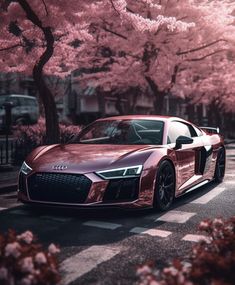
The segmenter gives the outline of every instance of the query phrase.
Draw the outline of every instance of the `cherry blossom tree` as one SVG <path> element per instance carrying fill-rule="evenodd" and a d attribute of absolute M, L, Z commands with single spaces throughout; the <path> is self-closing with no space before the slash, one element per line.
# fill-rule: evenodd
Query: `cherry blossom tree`
<path fill-rule="evenodd" d="M 77 1 L 70 1 L 70 5 L 65 5 L 63 1 L 45 1 L 35 0 L 30 2 L 26 0 L 12 1 L 7 1 L 1 0 L 1 19 L 0 26 L 1 30 L 0 43 L 0 69 L 4 72 L 23 72 L 27 74 L 32 74 L 37 87 L 44 107 L 46 120 L 47 138 L 48 143 L 58 141 L 59 133 L 58 122 L 55 103 L 53 95 L 45 83 L 44 74 L 63 75 L 71 71 L 74 67 L 74 62 L 76 42 L 78 38 L 88 41 L 90 37 L 86 26 L 80 19 L 78 7 L 82 9 L 77 3 Z"/>
<path fill-rule="evenodd" d="M 233 45 L 235 29 L 232 25 L 234 18 L 232 14 L 235 8 L 235 4 L 230 1 L 132 1 L 128 0 L 124 6 L 115 6 L 115 2 L 113 1 L 116 13 L 109 16 L 112 22 L 101 16 L 98 22 L 93 22 L 93 28 L 96 39 L 97 45 L 89 49 L 89 53 L 83 56 L 85 61 L 84 65 L 92 72 L 85 73 L 81 79 L 87 84 L 88 80 L 92 84 L 101 86 L 107 91 L 120 93 L 131 86 L 137 88 L 141 88 L 145 93 L 147 88 L 150 88 L 155 97 L 155 111 L 161 114 L 165 94 L 170 93 L 177 82 L 177 77 L 180 73 L 185 74 L 185 70 L 195 71 L 198 65 L 208 61 L 214 54 L 225 54 Z M 125 8 L 128 12 L 128 17 L 135 17 L 136 10 L 150 22 L 152 18 L 157 19 L 167 16 L 168 24 L 163 25 L 154 31 L 150 29 L 145 29 L 141 22 L 140 27 L 131 25 L 125 16 L 121 25 L 116 19 Z M 176 25 L 172 24 L 176 18 L 180 20 L 180 24 Z M 170 15 L 175 17 L 169 21 Z M 97 7 L 97 13 L 100 13 L 99 7 Z M 153 3 L 161 3 L 159 6 Z M 84 64 L 80 61 L 80 66 Z M 193 70 L 191 66 L 196 66 Z"/>
<path fill-rule="evenodd" d="M 79 66 L 79 56 L 82 52 L 82 50 L 95 43 L 95 39 L 92 30 L 92 24 L 100 17 L 106 18 L 107 10 L 109 18 L 112 13 L 116 15 L 115 19 L 121 27 L 123 21 L 127 22 L 130 26 L 134 26 L 139 33 L 146 31 L 155 32 L 163 25 L 167 25 L 169 29 L 179 28 L 184 30 L 189 24 L 178 21 L 174 18 L 161 16 L 153 20 L 148 19 L 137 13 L 133 13 L 126 9 L 127 2 L 123 0 L 89 1 L 80 1 L 70 0 L 69 3 L 61 0 L 35 0 L 30 2 L 26 0 L 8 1 L 1 0 L 1 20 L 0 27 L 2 32 L 0 38 L 1 47 L 0 52 L 0 62 L 1 70 L 7 72 L 19 72 L 32 73 L 44 107 L 46 120 L 47 138 L 50 143 L 58 140 L 59 134 L 55 103 L 53 95 L 45 83 L 44 74 L 50 74 L 63 76 L 69 73 L 74 69 Z M 141 6 L 149 1 L 140 1 Z M 158 9 L 158 4 L 154 8 Z"/>
<path fill-rule="evenodd" d="M 59 131 L 54 96 L 44 80 L 46 74 L 64 77 L 76 69 L 89 70 L 80 80 L 86 83 L 91 80 L 103 89 L 125 90 L 131 87 L 144 89 L 150 88 L 156 97 L 156 111 L 161 111 L 164 94 L 170 91 L 176 81 L 176 77 L 181 70 L 181 63 L 187 61 L 189 65 L 200 58 L 206 58 L 213 54 L 222 52 L 231 39 L 234 3 L 228 0 L 219 1 L 199 0 L 103 0 L 86 0 L 71 0 L 67 1 L 59 0 L 0 0 L 1 27 L 0 44 L 0 70 L 4 72 L 21 72 L 33 75 L 45 111 L 47 142 L 52 143 L 58 141 Z M 198 57 L 194 57 L 196 52 Z"/>

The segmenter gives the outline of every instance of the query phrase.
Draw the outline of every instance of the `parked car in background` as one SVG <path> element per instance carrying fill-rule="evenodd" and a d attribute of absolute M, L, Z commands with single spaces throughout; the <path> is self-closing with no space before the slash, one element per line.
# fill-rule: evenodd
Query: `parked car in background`
<path fill-rule="evenodd" d="M 0 96 L 0 129 L 4 129 L 5 119 L 5 114 L 4 103 L 11 102 L 12 104 L 12 108 L 11 112 L 12 116 L 12 125 L 16 125 L 18 124 L 22 125 L 27 124 L 32 124 L 37 123 L 39 116 L 39 105 L 37 100 L 35 97 L 26 95 L 10 94 L 11 95 L 6 95 Z"/>

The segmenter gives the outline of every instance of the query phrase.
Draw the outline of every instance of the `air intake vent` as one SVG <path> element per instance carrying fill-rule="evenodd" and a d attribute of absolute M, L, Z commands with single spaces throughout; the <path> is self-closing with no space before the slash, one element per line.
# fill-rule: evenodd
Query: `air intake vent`
<path fill-rule="evenodd" d="M 87 177 L 83 175 L 55 173 L 36 173 L 28 178 L 28 188 L 29 196 L 31 200 L 46 202 L 71 203 L 73 204 L 78 203 L 84 203 L 88 195 L 92 182 Z"/>

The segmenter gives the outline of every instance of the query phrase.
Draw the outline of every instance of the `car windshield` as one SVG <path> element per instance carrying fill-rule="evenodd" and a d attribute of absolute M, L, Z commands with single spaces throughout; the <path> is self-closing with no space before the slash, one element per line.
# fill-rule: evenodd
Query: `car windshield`
<path fill-rule="evenodd" d="M 5 102 L 10 100 L 6 100 L 9 98 L 6 96 L 0 96 L 0 107 L 4 106 L 3 105 L 4 102 L 5 104 Z"/>
<path fill-rule="evenodd" d="M 87 127 L 76 137 L 68 143 L 96 144 L 121 144 L 132 145 L 136 144 L 147 145 L 162 145 L 163 129 L 164 124 L 162 121 L 154 120 L 134 120 L 111 120 L 97 121 Z"/>

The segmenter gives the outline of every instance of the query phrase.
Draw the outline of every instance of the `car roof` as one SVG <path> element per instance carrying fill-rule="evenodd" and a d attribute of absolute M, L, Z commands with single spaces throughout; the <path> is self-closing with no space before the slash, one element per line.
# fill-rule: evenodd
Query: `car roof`
<path fill-rule="evenodd" d="M 123 116 L 115 116 L 98 119 L 97 121 L 114 120 L 126 120 L 135 119 L 152 120 L 158 120 L 166 122 L 166 121 L 170 121 L 175 120 L 190 123 L 185 120 L 177 117 L 170 116 L 152 115 L 127 115 Z"/>
<path fill-rule="evenodd" d="M 5 98 L 9 97 L 22 98 L 32 99 L 36 100 L 37 99 L 33 96 L 28 95 L 14 94 L 6 94 L 8 95 L 3 95 L 0 97 L 5 97 Z"/>

